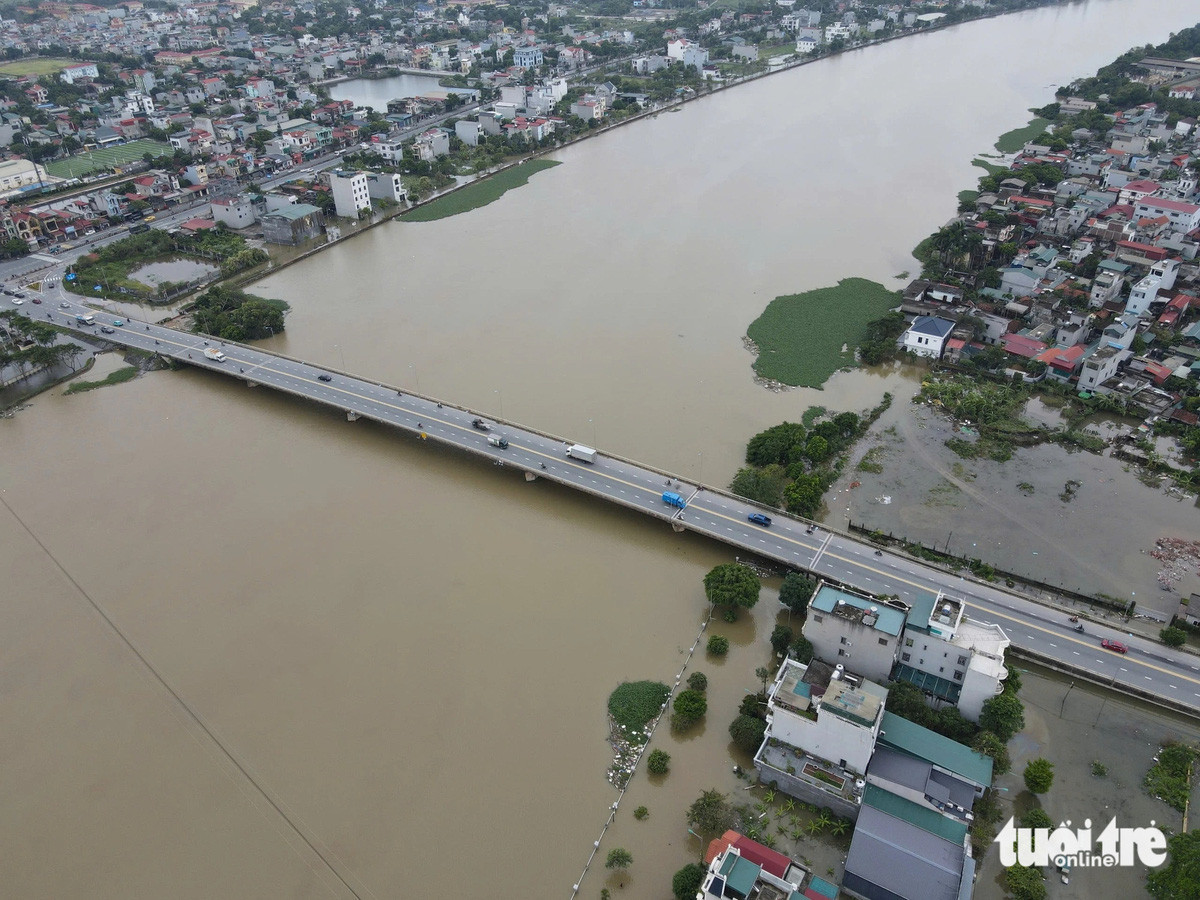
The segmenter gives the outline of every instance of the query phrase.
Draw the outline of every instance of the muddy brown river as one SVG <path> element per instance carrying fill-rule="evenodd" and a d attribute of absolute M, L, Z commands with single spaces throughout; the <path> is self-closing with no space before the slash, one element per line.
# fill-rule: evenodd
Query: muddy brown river
<path fill-rule="evenodd" d="M 4 894 L 15 897 L 415 897 L 438 893 L 504 898 L 569 897 L 616 794 L 606 781 L 605 697 L 621 679 L 672 679 L 704 616 L 701 576 L 730 551 L 548 486 L 265 392 L 194 372 L 160 373 L 80 396 L 46 395 L 0 427 L 0 796 Z M 1000 18 L 848 54 L 721 94 L 560 153 L 562 164 L 485 209 L 436 223 L 385 225 L 262 282 L 255 290 L 289 300 L 294 309 L 276 349 L 482 409 L 722 485 L 735 471 L 747 435 L 819 403 L 835 409 L 866 409 L 901 375 L 840 374 L 822 391 L 767 392 L 753 384 L 740 336 L 770 298 L 858 274 L 896 285 L 913 244 L 954 213 L 956 192 L 975 183 L 969 159 L 1051 97 L 1053 85 L 1090 72 L 1131 45 L 1161 40 L 1195 16 L 1175 0 L 1092 1 Z M 759 664 L 778 608 L 767 591 L 753 615 L 724 630 L 735 645 L 725 664 L 700 663 L 710 678 L 710 716 L 701 734 L 657 738 L 677 761 L 661 785 L 637 778 L 602 849 L 626 845 L 635 856 L 623 897 L 664 897 L 673 871 L 693 857 L 681 811 L 706 786 L 737 790 L 726 727 Z M 585 878 L 580 896 L 595 897 L 608 882 L 602 869 Z M 652 807 L 646 822 L 633 822 L 628 802 Z"/>

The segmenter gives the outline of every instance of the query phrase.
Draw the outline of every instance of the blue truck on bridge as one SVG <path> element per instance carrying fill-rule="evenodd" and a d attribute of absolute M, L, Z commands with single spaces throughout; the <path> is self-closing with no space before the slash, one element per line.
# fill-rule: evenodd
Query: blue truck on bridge
<path fill-rule="evenodd" d="M 668 491 L 662 493 L 662 501 L 667 505 L 681 509 L 685 509 L 687 504 L 680 494 Z"/>

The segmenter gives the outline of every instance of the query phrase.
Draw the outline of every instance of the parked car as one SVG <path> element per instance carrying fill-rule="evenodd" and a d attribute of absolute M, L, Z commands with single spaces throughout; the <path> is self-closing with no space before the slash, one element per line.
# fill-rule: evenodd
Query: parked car
<path fill-rule="evenodd" d="M 15 305 L 22 305 L 25 301 L 22 299 L 14 296 L 11 302 Z"/>
<path fill-rule="evenodd" d="M 751 523 L 765 527 L 769 527 L 772 523 L 772 519 L 764 514 L 758 513 L 752 513 L 747 516 L 747 520 Z"/>
<path fill-rule="evenodd" d="M 1127 653 L 1128 647 L 1121 642 L 1107 639 L 1103 639 L 1101 642 L 1101 647 L 1122 654 Z"/>

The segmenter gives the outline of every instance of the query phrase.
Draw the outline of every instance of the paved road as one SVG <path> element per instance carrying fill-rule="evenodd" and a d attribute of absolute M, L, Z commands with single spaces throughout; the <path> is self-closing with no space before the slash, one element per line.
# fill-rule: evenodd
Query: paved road
<path fill-rule="evenodd" d="M 238 345 L 231 345 L 142 322 L 134 322 L 101 336 L 119 344 L 155 352 L 198 367 L 270 387 L 341 409 L 350 416 L 368 418 L 477 454 L 496 463 L 564 484 L 789 566 L 805 569 L 874 594 L 896 594 L 908 601 L 942 592 L 964 600 L 973 620 L 1000 625 L 1018 647 L 1058 659 L 1115 686 L 1128 686 L 1200 712 L 1200 659 L 1101 624 L 1086 623 L 1087 633 L 1076 634 L 1063 613 L 985 584 L 937 569 L 902 555 L 875 552 L 871 544 L 769 511 L 774 521 L 768 529 L 747 522 L 747 515 L 760 509 L 737 498 L 672 476 L 629 462 L 600 454 L 593 465 L 566 457 L 568 441 L 498 423 L 492 433 L 507 437 L 510 445 L 504 450 L 488 445 L 486 433 L 471 426 L 476 413 L 337 372 Z M 94 313 L 98 324 L 88 332 L 112 323 L 113 316 L 88 308 L 57 284 L 44 292 L 44 305 L 18 307 L 23 313 L 75 327 L 75 312 Z M 660 499 L 664 489 L 680 493 L 689 503 L 684 511 L 668 507 Z M 1128 656 L 1101 649 L 1101 638 L 1118 639 L 1130 646 Z M 206 346 L 221 347 L 228 360 L 213 362 L 202 355 Z"/>

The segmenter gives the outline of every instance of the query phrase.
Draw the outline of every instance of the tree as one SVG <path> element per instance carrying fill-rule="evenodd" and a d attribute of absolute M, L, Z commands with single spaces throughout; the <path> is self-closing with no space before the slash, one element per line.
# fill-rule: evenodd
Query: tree
<path fill-rule="evenodd" d="M 728 612 L 735 614 L 738 607 L 751 608 L 758 602 L 761 585 L 760 579 L 749 567 L 736 563 L 728 563 L 716 566 L 705 576 L 704 583 L 706 594 L 712 604 L 725 606 Z"/>
<path fill-rule="evenodd" d="M 785 577 L 782 583 L 779 594 L 780 603 L 786 607 L 794 614 L 804 616 L 817 585 L 815 580 L 797 572 L 789 572 Z"/>
<path fill-rule="evenodd" d="M 659 775 L 665 775 L 669 770 L 670 754 L 660 749 L 655 749 L 650 753 L 647 763 L 647 769 L 650 774 Z"/>
<path fill-rule="evenodd" d="M 793 642 L 790 649 L 791 656 L 799 662 L 807 665 L 812 659 L 814 655 L 814 648 L 811 642 L 801 634 Z"/>
<path fill-rule="evenodd" d="M 692 900 L 701 887 L 707 870 L 697 863 L 689 863 L 674 874 L 672 882 L 672 889 L 675 900 Z"/>
<path fill-rule="evenodd" d="M 1147 878 L 1147 890 L 1157 900 L 1184 900 L 1200 896 L 1200 829 L 1171 836 L 1168 842 L 1168 861 L 1162 866 L 1151 870 Z"/>
<path fill-rule="evenodd" d="M 736 746 L 747 754 L 754 754 L 761 745 L 766 727 L 765 720 L 752 716 L 738 715 L 729 726 L 729 732 Z"/>
<path fill-rule="evenodd" d="M 729 639 L 723 636 L 714 634 L 709 637 L 706 647 L 707 652 L 714 656 L 723 656 L 727 654 L 729 647 Z"/>
<path fill-rule="evenodd" d="M 731 828 L 736 820 L 736 813 L 726 795 L 715 789 L 710 789 L 703 792 L 699 798 L 691 804 L 687 812 L 687 824 L 703 835 L 718 835 Z"/>
<path fill-rule="evenodd" d="M 805 454 L 812 462 L 817 463 L 824 461 L 828 457 L 830 450 L 829 442 L 820 435 L 813 435 L 808 439 L 805 449 Z"/>
<path fill-rule="evenodd" d="M 672 726 L 679 728 L 686 728 L 703 718 L 707 710 L 707 700 L 703 692 L 692 690 L 685 690 L 676 696 L 673 706 Z"/>
<path fill-rule="evenodd" d="M 1187 635 L 1184 630 L 1175 626 L 1170 626 L 1160 630 L 1160 640 L 1169 647 L 1178 647 L 1183 646 L 1186 642 Z"/>
<path fill-rule="evenodd" d="M 1053 764 L 1044 758 L 1037 758 L 1030 761 L 1025 768 L 1023 776 L 1026 787 L 1031 793 L 1040 794 L 1048 792 L 1052 784 L 1054 776 L 1053 769 Z"/>
<path fill-rule="evenodd" d="M 1042 874 L 1039 869 L 1018 865 L 1009 866 L 1004 873 L 1007 890 L 1015 900 L 1044 900 L 1047 892 Z"/>
<path fill-rule="evenodd" d="M 707 687 L 707 677 L 701 672 L 695 671 L 688 677 L 687 682 L 688 688 L 694 690 L 702 692 L 706 691 Z"/>
<path fill-rule="evenodd" d="M 993 733 L 989 731 L 981 731 L 976 737 L 971 746 L 975 751 L 989 757 L 993 760 L 993 775 L 1002 775 L 1011 770 L 1011 759 L 1006 745 Z"/>
<path fill-rule="evenodd" d="M 605 864 L 606 868 L 615 869 L 626 869 L 632 864 L 633 858 L 631 853 L 624 848 L 617 847 L 609 851 Z"/>
<path fill-rule="evenodd" d="M 759 679 L 763 686 L 763 693 L 766 693 L 766 688 L 767 684 L 772 678 L 773 673 L 772 670 L 766 667 L 757 667 L 755 671 L 755 676 Z"/>
<path fill-rule="evenodd" d="M 999 695 L 988 699 L 983 705 L 979 720 L 979 724 L 982 729 L 993 732 L 999 740 L 1006 743 L 1025 726 L 1022 704 L 1012 691 L 1006 690 Z"/>
<path fill-rule="evenodd" d="M 776 625 L 774 628 L 770 637 L 770 642 L 774 651 L 777 655 L 781 655 L 786 652 L 792 641 L 794 634 L 792 629 L 785 625 Z"/>
<path fill-rule="evenodd" d="M 1053 829 L 1054 825 L 1053 821 L 1045 811 L 1039 808 L 1032 808 L 1020 818 L 1019 823 L 1020 827 L 1028 829 L 1036 829 L 1040 828 L 1049 829 Z"/>

